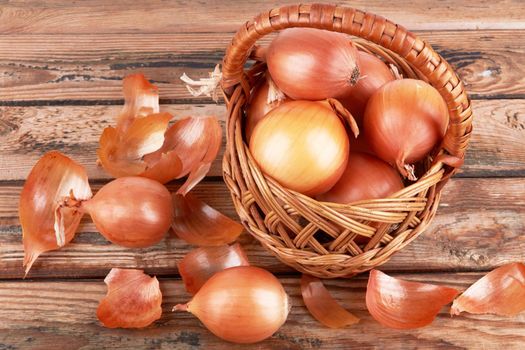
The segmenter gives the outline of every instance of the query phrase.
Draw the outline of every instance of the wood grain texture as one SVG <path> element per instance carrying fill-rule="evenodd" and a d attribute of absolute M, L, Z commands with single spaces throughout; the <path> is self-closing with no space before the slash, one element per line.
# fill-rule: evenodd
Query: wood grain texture
<path fill-rule="evenodd" d="M 153 247 L 137 250 L 127 249 L 108 243 L 85 217 L 72 244 L 61 250 L 46 254 L 36 262 L 28 280 L 21 280 L 23 253 L 17 207 L 23 180 L 39 157 L 48 150 L 59 149 L 86 165 L 95 190 L 110 179 L 102 169 L 95 167 L 95 152 L 102 129 L 111 123 L 122 103 L 121 80 L 127 74 L 142 71 L 160 87 L 163 108 L 177 116 L 216 114 L 224 122 L 224 107 L 206 98 L 191 98 L 179 78 L 183 71 L 194 77 L 204 77 L 221 59 L 235 31 L 256 13 L 297 0 L 196 1 L 178 0 L 123 1 L 0 0 L 0 349 L 239 349 L 248 347 L 229 344 L 214 337 L 191 315 L 170 313 L 171 306 L 189 299 L 177 277 L 176 263 L 192 248 L 172 235 Z M 400 0 L 395 2 L 357 0 L 335 2 L 376 13 L 407 27 L 426 40 L 456 68 L 473 100 L 474 132 L 463 171 L 446 186 L 436 219 L 425 233 L 380 268 L 405 278 L 449 285 L 463 290 L 481 276 L 482 272 L 511 261 L 525 261 L 525 8 L 522 0 L 490 0 L 452 1 Z M 297 273 L 274 258 L 246 233 L 239 238 L 251 262 L 280 275 L 294 307 L 287 323 L 277 334 L 254 348 L 267 349 L 524 349 L 525 340 L 525 313 L 513 318 L 464 315 L 452 318 L 445 307 L 431 327 L 411 331 L 395 331 L 382 327 L 369 316 L 364 303 L 367 274 L 348 280 L 326 281 L 331 293 L 362 320 L 355 328 L 329 331 L 312 319 L 301 301 Z M 143 268 L 149 273 L 159 275 L 164 296 L 164 316 L 151 327 L 139 330 L 104 329 L 95 317 L 96 306 L 107 290 L 102 280 L 111 267 Z M 195 189 L 196 195 L 231 217 L 237 218 L 227 190 L 217 177 L 221 174 L 220 159 L 214 163 L 209 178 Z"/>
<path fill-rule="evenodd" d="M 483 271 L 508 262 L 525 260 L 525 178 L 507 179 L 494 178 L 486 179 L 473 179 L 453 179 L 445 188 L 439 212 L 428 230 L 407 247 L 395 255 L 382 269 L 391 271 Z M 112 267 L 143 268 L 156 275 L 173 276 L 177 274 L 176 264 L 192 248 L 172 235 L 153 247 L 142 249 L 128 249 L 111 244 L 98 234 L 92 222 L 85 217 L 73 242 L 63 249 L 45 254 L 36 261 L 28 277 L 57 277 L 62 278 L 103 277 Z M 22 266 L 23 252 L 21 241 L 21 231 L 18 221 L 17 207 L 18 195 L 22 189 L 18 186 L 1 186 L 0 191 L 0 278 L 21 278 L 23 274 Z M 292 269 L 284 265 L 263 249 L 256 240 L 246 233 L 241 236 L 240 241 L 252 264 L 263 267 L 275 273 L 295 273 Z M 195 194 L 219 210 L 233 218 L 237 217 L 224 183 L 208 182 L 197 186 Z M 170 186 L 171 191 L 177 189 Z"/>
<path fill-rule="evenodd" d="M 185 313 L 171 313 L 171 309 L 175 304 L 189 300 L 181 281 L 170 279 L 160 279 L 163 296 L 163 314 L 161 319 L 146 329 L 132 330 L 102 328 L 96 317 L 96 309 L 100 299 L 106 294 L 106 287 L 101 279 L 96 281 L 38 282 L 0 282 L 0 349 L 43 348 L 94 349 L 108 348 L 119 349 L 224 349 L 244 349 L 252 347 L 227 343 L 213 336 L 192 315 Z M 311 317 L 302 301 L 298 278 L 282 278 L 283 285 L 291 298 L 292 310 L 285 325 L 272 337 L 254 346 L 258 349 L 429 349 L 522 349 L 525 341 L 525 313 L 511 318 L 505 318 L 487 315 L 477 316 L 465 314 L 451 318 L 448 313 L 448 306 L 444 307 L 434 322 L 425 328 L 407 331 L 391 330 L 380 325 L 369 315 L 364 302 L 367 281 L 366 275 L 353 279 L 326 282 L 328 289 L 340 303 L 362 320 L 350 328 L 336 330 L 325 328 Z M 482 276 L 478 274 L 426 274 L 397 276 L 407 279 L 450 286 L 462 290 Z"/>
<path fill-rule="evenodd" d="M 0 34 L 0 104 L 21 105 L 48 104 L 85 104 L 110 103 L 122 100 L 121 81 L 125 75 L 135 72 L 144 72 L 160 89 L 161 99 L 171 102 L 189 101 L 211 103 L 211 98 L 192 98 L 179 78 L 184 71 L 192 77 L 205 77 L 223 57 L 225 49 L 233 37 L 232 33 L 179 33 L 175 34 L 75 34 L 46 35 L 40 34 L 16 35 Z M 432 45 L 456 68 L 458 73 L 466 84 L 468 93 L 474 98 L 525 98 L 525 31 L 425 31 L 417 33 Z M 265 37 L 261 42 L 266 44 L 270 39 Z"/>
<path fill-rule="evenodd" d="M 87 167 L 89 179 L 94 180 L 106 180 L 110 178 L 102 168 L 96 166 L 96 150 L 98 146 L 98 140 L 103 129 L 112 123 L 121 106 L 98 106 L 0 107 L 0 180 L 23 180 L 36 162 L 45 152 L 56 149 L 65 153 Z M 474 131 L 461 176 L 525 176 L 525 100 L 477 100 L 473 102 L 474 118 Z M 218 115 L 224 127 L 225 109 L 224 105 L 180 105 L 163 105 L 161 109 L 169 112 L 178 118 L 190 115 L 200 116 L 209 115 Z M 210 176 L 221 176 L 221 164 L 223 147 L 210 172 Z"/>
<path fill-rule="evenodd" d="M 62 1 L 2 1 L 0 15 L 0 32 L 7 33 L 132 33 L 143 32 L 153 33 L 234 31 L 243 23 L 260 12 L 284 5 L 298 3 L 293 0 L 268 1 L 260 0 L 237 1 L 233 0 L 219 1 L 156 1 L 139 2 L 131 0 L 109 2 L 102 0 L 75 2 L 66 4 Z M 506 29 L 525 29 L 524 12 L 521 0 L 461 2 L 446 0 L 430 4 L 426 1 L 400 0 L 393 6 L 387 2 L 372 3 L 366 0 L 356 0 L 349 3 L 345 1 L 333 1 L 340 5 L 349 6 L 379 14 L 411 29 Z M 319 1 L 301 1 L 305 4 Z"/>

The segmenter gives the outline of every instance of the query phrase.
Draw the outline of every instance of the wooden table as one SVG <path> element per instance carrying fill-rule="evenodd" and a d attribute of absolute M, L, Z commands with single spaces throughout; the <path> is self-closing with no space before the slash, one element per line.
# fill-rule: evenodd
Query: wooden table
<path fill-rule="evenodd" d="M 18 196 L 30 168 L 45 151 L 58 149 L 85 165 L 95 190 L 111 178 L 95 164 L 98 139 L 102 129 L 112 123 L 122 104 L 121 79 L 131 72 L 143 72 L 160 88 L 162 108 L 176 116 L 216 114 L 224 121 L 225 107 L 206 98 L 191 98 L 179 78 L 183 71 L 194 77 L 203 77 L 219 62 L 236 29 L 255 14 L 289 1 L 96 1 L 82 2 L 29 0 L 23 3 L 0 0 L 0 349 L 100 349 L 104 348 L 139 349 L 243 349 L 215 338 L 191 315 L 169 312 L 174 304 L 188 299 L 177 273 L 176 263 L 192 248 L 173 236 L 149 249 L 131 250 L 107 243 L 86 217 L 74 241 L 64 249 L 43 255 L 35 264 L 27 279 L 22 279 L 23 246 L 17 210 Z M 494 267 L 508 262 L 525 260 L 525 7 L 522 1 L 381 1 L 355 0 L 347 4 L 380 14 L 415 31 L 457 68 L 473 101 L 475 129 L 463 172 L 454 178 L 445 189 L 435 222 L 424 234 L 381 268 L 401 278 L 444 284 L 463 289 Z M 260 349 L 302 349 L 363 348 L 525 349 L 525 313 L 513 318 L 466 315 L 450 318 L 445 307 L 432 325 L 413 331 L 394 331 L 381 326 L 367 313 L 364 298 L 367 276 L 325 282 L 333 295 L 362 321 L 350 329 L 332 330 L 323 327 L 310 316 L 300 297 L 298 274 L 271 256 L 247 233 L 240 239 L 252 263 L 278 274 L 292 298 L 293 308 L 287 323 L 271 338 L 253 347 Z M 101 327 L 94 311 L 107 290 L 102 280 L 111 267 L 141 268 L 160 279 L 164 297 L 164 315 L 150 328 L 139 330 L 114 330 Z M 231 217 L 236 217 L 227 189 L 221 180 L 220 157 L 206 180 L 197 187 L 194 193 Z M 174 190 L 181 182 L 169 186 Z"/>

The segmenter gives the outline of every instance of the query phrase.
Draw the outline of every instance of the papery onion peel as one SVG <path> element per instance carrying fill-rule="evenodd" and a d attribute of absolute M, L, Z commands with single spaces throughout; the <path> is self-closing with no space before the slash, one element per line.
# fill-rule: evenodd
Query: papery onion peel
<path fill-rule="evenodd" d="M 162 311 L 162 294 L 159 287 L 159 283 L 156 277 L 151 277 L 145 274 L 142 270 L 113 268 L 106 277 L 104 281 L 108 288 L 107 295 L 101 300 L 97 310 L 97 316 L 104 326 L 110 328 L 142 328 L 148 326 L 161 317 Z"/>
<path fill-rule="evenodd" d="M 176 235 L 188 243 L 200 246 L 218 246 L 230 243 L 236 240 L 243 230 L 243 226 L 208 205 L 190 193 L 185 196 L 178 194 L 173 194 L 174 218 L 172 228 Z"/>
<path fill-rule="evenodd" d="M 451 315 L 458 315 L 462 312 L 467 312 L 473 314 L 493 314 L 505 316 L 514 316 L 525 311 L 525 265 L 522 263 L 511 263 L 495 269 L 487 274 L 472 285 L 464 292 L 460 296 L 454 300 L 451 310 Z"/>
<path fill-rule="evenodd" d="M 324 325 L 330 328 L 340 328 L 352 325 L 359 322 L 359 318 L 358 318 L 346 310 L 331 296 L 321 280 L 309 275 L 303 274 L 301 278 L 301 292 L 305 305 L 314 318 Z"/>
<path fill-rule="evenodd" d="M 168 126 L 173 117 L 168 113 L 159 113 L 158 96 L 157 88 L 148 82 L 142 74 L 127 76 L 124 82 L 125 105 L 117 120 L 116 127 L 108 126 L 103 132 L 99 141 L 100 147 L 97 151 L 100 163 L 110 174 L 116 177 L 131 176 L 143 176 L 165 183 L 173 179 L 189 176 L 180 193 L 185 194 L 203 178 L 209 170 L 212 162 L 217 156 L 222 141 L 222 130 L 216 117 L 211 116 L 203 117 L 186 117 L 175 122 L 172 126 Z"/>
<path fill-rule="evenodd" d="M 378 322 L 387 327 L 398 329 L 410 329 L 423 327 L 431 323 L 435 318 L 443 306 L 451 302 L 457 296 L 458 290 L 444 286 L 402 280 L 389 276 L 378 270 L 371 270 L 366 295 L 366 304 L 369 312 Z"/>
<path fill-rule="evenodd" d="M 226 245 L 214 247 L 203 247 L 197 248 L 189 252 L 178 264 L 178 269 L 184 283 L 186 290 L 191 294 L 196 294 L 205 282 L 216 273 L 230 267 L 241 266 L 248 266 L 249 262 L 244 252 L 239 244 L 237 243 L 231 245 Z"/>
<path fill-rule="evenodd" d="M 64 155 L 56 151 L 47 152 L 35 165 L 28 176 L 21 193 L 19 205 L 19 217 L 22 228 L 25 256 L 24 260 L 25 272 L 27 274 L 35 260 L 44 252 L 57 249 L 61 246 L 71 241 L 83 215 L 76 207 L 66 208 L 61 207 L 66 200 L 88 200 L 92 195 L 85 168 Z M 56 241 L 58 237 L 62 237 L 61 242 Z"/>
<path fill-rule="evenodd" d="M 178 178 L 189 175 L 186 183 L 177 192 L 181 194 L 185 194 L 204 178 L 210 169 L 211 163 L 217 156 L 222 142 L 222 129 L 216 117 L 212 116 L 205 117 L 187 117 L 179 120 L 167 130 L 162 146 L 156 151 L 144 156 L 144 160 L 148 163 L 156 163 L 161 159 L 162 155 L 172 153 L 178 155 L 182 164 L 182 168 L 179 174 L 174 177 Z"/>

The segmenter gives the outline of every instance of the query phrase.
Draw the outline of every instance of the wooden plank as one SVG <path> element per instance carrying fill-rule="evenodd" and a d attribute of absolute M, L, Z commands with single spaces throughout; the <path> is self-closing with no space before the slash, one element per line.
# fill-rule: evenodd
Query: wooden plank
<path fill-rule="evenodd" d="M 138 2 L 129 0 L 110 3 L 100 0 L 67 4 L 63 1 L 31 1 L 3 3 L 0 15 L 0 32 L 12 34 L 17 33 L 126 33 L 147 32 L 151 33 L 234 31 L 245 21 L 250 19 L 260 12 L 283 5 L 297 3 L 293 0 L 268 1 L 256 0 L 238 2 L 233 0 L 215 2 L 171 1 L 158 1 Z M 383 2 L 370 3 L 366 0 L 356 0 L 351 3 L 344 1 L 333 2 L 342 5 L 350 6 L 375 13 L 412 29 L 525 29 L 523 7 L 519 0 L 510 0 L 493 2 L 485 0 L 462 2 L 447 0 L 433 3 L 431 7 L 425 1 L 398 0 L 395 7 Z M 303 4 L 315 2 L 311 0 L 302 2 Z"/>
<path fill-rule="evenodd" d="M 223 57 L 224 51 L 232 37 L 232 33 L 179 33 L 175 34 L 73 34 L 47 35 L 40 34 L 22 35 L 0 35 L 0 104 L 20 105 L 49 104 L 90 104 L 122 101 L 121 80 L 125 75 L 139 71 L 144 73 L 160 87 L 161 98 L 170 102 L 189 100 L 210 103 L 212 99 L 204 97 L 197 99 L 190 96 L 179 78 L 184 71 L 194 77 L 205 77 Z M 478 98 L 525 97 L 525 32 L 503 31 L 424 31 L 419 34 L 438 50 L 457 70 L 472 97 Z M 269 42 L 268 37 L 260 42 Z"/>
<path fill-rule="evenodd" d="M 416 240 L 403 250 L 399 252 L 382 268 L 391 271 L 455 271 L 488 270 L 505 263 L 515 261 L 525 261 L 525 188 L 523 178 L 498 178 L 482 179 L 452 179 L 445 189 L 438 213 L 430 228 Z M 151 274 L 173 276 L 177 274 L 176 263 L 192 248 L 172 235 L 155 246 L 144 249 L 127 249 L 109 243 L 98 233 L 89 219 L 85 218 L 73 243 L 58 251 L 47 253 L 37 260 L 29 277 L 100 277 L 105 275 L 111 267 L 145 268 Z M 23 252 L 21 241 L 21 230 L 17 218 L 19 186 L 1 186 L 0 191 L 0 278 L 19 278 L 23 276 L 22 264 Z M 275 273 L 295 273 L 292 269 L 284 265 L 267 252 L 249 234 L 242 234 L 240 241 L 252 263 L 270 270 Z M 237 217 L 224 183 L 206 182 L 197 186 L 195 194 L 230 217 Z"/>
<path fill-rule="evenodd" d="M 246 345 L 231 344 L 218 339 L 208 331 L 190 314 L 170 312 L 173 305 L 190 299 L 179 280 L 160 280 L 163 297 L 163 314 L 161 319 L 146 329 L 131 330 L 103 328 L 95 316 L 99 300 L 106 294 L 106 287 L 101 280 L 85 281 L 0 282 L 0 348 L 10 349 L 35 348 L 99 349 L 103 348 L 126 349 L 160 349 L 166 348 L 189 349 L 246 349 Z M 402 331 L 389 329 L 380 325 L 369 314 L 365 306 L 366 276 L 351 279 L 325 282 L 331 293 L 345 307 L 362 320 L 350 328 L 337 330 L 325 328 L 311 317 L 302 301 L 298 278 L 285 278 L 281 280 L 291 299 L 292 308 L 286 324 L 272 337 L 256 345 L 257 349 L 374 349 L 388 345 L 388 349 L 447 349 L 488 348 L 522 349 L 525 341 L 525 314 L 509 318 L 487 315 L 467 315 L 449 317 L 448 307 L 444 307 L 434 322 L 425 328 Z M 397 276 L 406 279 L 451 286 L 462 291 L 483 275 L 477 274 L 426 274 Z"/>
<path fill-rule="evenodd" d="M 87 167 L 90 180 L 105 180 L 110 179 L 104 170 L 96 166 L 96 152 L 100 135 L 104 127 L 113 124 L 113 119 L 118 113 L 120 106 L 57 106 L 55 107 L 0 107 L 0 180 L 20 180 L 25 179 L 30 170 L 43 153 L 55 149 L 61 150 Z M 474 114 L 474 131 L 462 176 L 525 176 L 525 100 L 475 100 L 473 104 Z M 178 117 L 190 115 L 217 115 L 224 124 L 225 107 L 221 105 L 163 105 L 162 109 L 167 111 Z M 223 147 L 210 172 L 210 176 L 221 176 L 221 164 Z"/>

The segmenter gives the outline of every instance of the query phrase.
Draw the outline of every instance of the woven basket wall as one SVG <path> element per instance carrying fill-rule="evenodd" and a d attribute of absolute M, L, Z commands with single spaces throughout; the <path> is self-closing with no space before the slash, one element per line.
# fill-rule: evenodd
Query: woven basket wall
<path fill-rule="evenodd" d="M 264 12 L 242 26 L 234 37 L 224 57 L 222 86 L 227 106 L 227 147 L 223 162 L 223 177 L 230 191 L 238 214 L 246 228 L 268 250 L 285 263 L 302 272 L 323 278 L 347 277 L 373 268 L 384 263 L 397 251 L 403 248 L 425 230 L 436 213 L 443 185 L 455 173 L 463 158 L 471 132 L 472 111 L 463 84 L 449 64 L 425 42 L 404 28 L 381 17 L 351 8 L 329 5 L 314 4 L 287 6 Z M 270 33 L 290 27 L 310 27 L 345 33 L 355 36 L 359 48 L 376 55 L 388 63 L 404 77 L 424 80 L 436 88 L 447 103 L 450 116 L 449 128 L 441 145 L 426 159 L 415 166 L 420 179 L 389 198 L 363 201 L 346 205 L 323 203 L 286 189 L 262 173 L 252 157 L 243 136 L 245 107 L 253 87 L 266 69 L 265 63 L 256 62 L 245 71 L 246 61 L 254 54 L 257 40 Z"/>

